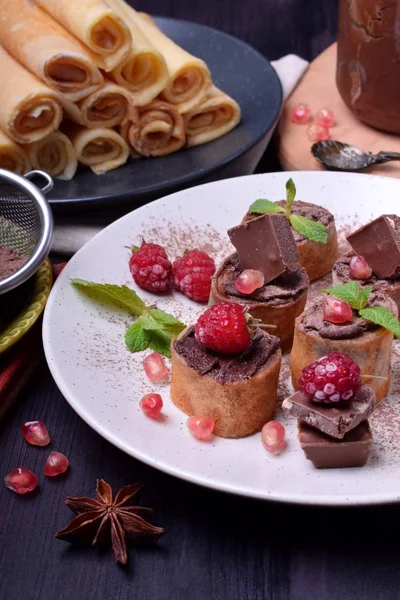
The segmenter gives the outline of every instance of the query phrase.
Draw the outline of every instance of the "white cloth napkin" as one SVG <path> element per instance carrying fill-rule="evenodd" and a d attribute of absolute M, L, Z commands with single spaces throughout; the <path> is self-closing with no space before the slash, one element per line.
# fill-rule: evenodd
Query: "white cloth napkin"
<path fill-rule="evenodd" d="M 105 223 L 96 223 L 94 219 L 86 216 L 83 218 L 78 215 L 71 219 L 63 218 L 55 218 L 56 225 L 55 228 L 52 249 L 52 253 L 65 256 L 70 257 L 105 226 Z M 291 54 L 285 56 L 278 60 L 270 62 L 279 76 L 283 90 L 283 99 L 285 100 L 290 94 L 308 67 L 309 62 L 295 55 Z"/>

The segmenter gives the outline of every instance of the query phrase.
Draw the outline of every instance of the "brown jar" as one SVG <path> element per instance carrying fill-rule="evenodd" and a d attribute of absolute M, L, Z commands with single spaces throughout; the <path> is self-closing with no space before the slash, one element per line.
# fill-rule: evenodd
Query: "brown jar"
<path fill-rule="evenodd" d="M 336 79 L 339 92 L 344 102 L 356 115 L 359 119 L 376 128 L 392 133 L 400 133 L 400 0 L 340 0 L 337 67 Z"/>

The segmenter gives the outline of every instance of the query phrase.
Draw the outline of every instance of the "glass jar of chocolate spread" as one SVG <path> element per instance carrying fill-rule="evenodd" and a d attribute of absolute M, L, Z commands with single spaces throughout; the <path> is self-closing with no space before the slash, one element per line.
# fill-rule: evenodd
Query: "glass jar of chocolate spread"
<path fill-rule="evenodd" d="M 360 120 L 374 127 L 390 133 L 400 133 L 400 0 L 340 0 L 337 67 L 337 87 L 345 104 L 355 113 Z"/>

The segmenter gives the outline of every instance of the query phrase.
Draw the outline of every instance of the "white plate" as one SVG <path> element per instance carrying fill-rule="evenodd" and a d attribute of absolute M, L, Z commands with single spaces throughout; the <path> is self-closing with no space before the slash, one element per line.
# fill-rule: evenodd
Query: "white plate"
<path fill-rule="evenodd" d="M 393 369 L 393 393 L 377 409 L 372 419 L 374 438 L 373 452 L 367 465 L 359 469 L 316 470 L 305 458 L 296 439 L 295 419 L 286 420 L 279 410 L 276 417 L 287 426 L 288 450 L 279 457 L 272 456 L 262 448 L 259 434 L 240 440 L 215 439 L 213 443 L 202 443 L 192 438 L 186 427 L 186 416 L 171 403 L 168 386 L 161 387 L 167 419 L 161 424 L 146 418 L 138 408 L 139 398 L 155 388 L 144 376 L 141 362 L 146 353 L 132 354 L 124 347 L 123 333 L 132 319 L 120 313 L 100 306 L 82 296 L 68 281 L 75 277 L 100 282 L 134 285 L 128 269 L 129 246 L 144 240 L 165 244 L 172 259 L 185 248 L 200 247 L 210 252 L 218 262 L 229 250 L 226 229 L 239 222 L 251 202 L 262 196 L 276 201 L 284 196 L 285 182 L 292 175 L 297 187 L 298 198 L 325 206 L 335 214 L 339 231 L 355 226 L 383 213 L 397 212 L 400 196 L 400 182 L 394 179 L 363 175 L 316 172 L 296 172 L 258 175 L 216 182 L 177 193 L 140 208 L 107 227 L 71 259 L 53 288 L 44 316 L 44 343 L 47 360 L 54 379 L 70 405 L 89 425 L 110 442 L 134 457 L 165 472 L 204 486 L 252 497 L 299 503 L 335 505 L 376 504 L 400 500 L 400 403 L 400 369 Z M 140 295 L 150 303 L 156 300 L 159 307 L 173 313 L 187 323 L 192 322 L 204 308 L 176 293 L 169 297 L 159 299 L 138 289 Z M 288 392 L 286 366 L 280 389 L 280 401 Z"/>

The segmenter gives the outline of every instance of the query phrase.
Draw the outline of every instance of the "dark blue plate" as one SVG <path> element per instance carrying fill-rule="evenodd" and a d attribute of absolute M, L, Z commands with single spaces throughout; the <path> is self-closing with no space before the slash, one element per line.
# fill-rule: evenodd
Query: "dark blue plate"
<path fill-rule="evenodd" d="M 48 200 L 54 205 L 90 208 L 100 205 L 104 207 L 124 203 L 126 209 L 189 186 L 234 176 L 249 174 L 253 172 L 269 141 L 280 112 L 282 101 L 282 91 L 279 79 L 268 61 L 254 49 L 238 39 L 208 27 L 185 21 L 166 18 L 156 18 L 157 23 L 168 36 L 191 53 L 203 59 L 209 67 L 216 85 L 237 100 L 242 110 L 242 122 L 230 133 L 215 141 L 190 149 L 184 149 L 167 157 L 131 159 L 124 166 L 97 177 L 90 169 L 81 170 L 70 182 L 57 180 Z"/>

